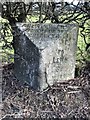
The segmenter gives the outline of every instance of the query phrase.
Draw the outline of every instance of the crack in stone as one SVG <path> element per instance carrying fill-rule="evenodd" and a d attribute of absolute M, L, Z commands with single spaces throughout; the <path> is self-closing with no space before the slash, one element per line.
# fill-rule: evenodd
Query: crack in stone
<path fill-rule="evenodd" d="M 45 73 L 44 71 L 45 75 L 45 81 L 49 88 L 51 88 L 50 84 L 48 82 L 47 77 L 46 66 L 45 69 Z"/>

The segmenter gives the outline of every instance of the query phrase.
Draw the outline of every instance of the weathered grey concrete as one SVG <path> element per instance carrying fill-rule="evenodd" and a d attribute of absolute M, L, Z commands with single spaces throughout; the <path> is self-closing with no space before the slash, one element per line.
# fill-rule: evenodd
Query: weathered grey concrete
<path fill-rule="evenodd" d="M 75 25 L 55 24 L 23 24 L 18 23 L 17 26 L 16 35 L 17 33 L 19 34 L 17 38 L 16 36 L 14 41 L 16 45 L 15 46 L 15 56 L 16 54 L 15 61 L 15 73 L 18 79 L 22 80 L 23 81 L 27 81 L 31 87 L 35 88 L 33 89 L 38 89 L 42 90 L 46 88 L 49 85 L 51 85 L 57 82 L 74 78 L 75 64 L 75 54 L 76 48 L 78 27 Z"/>

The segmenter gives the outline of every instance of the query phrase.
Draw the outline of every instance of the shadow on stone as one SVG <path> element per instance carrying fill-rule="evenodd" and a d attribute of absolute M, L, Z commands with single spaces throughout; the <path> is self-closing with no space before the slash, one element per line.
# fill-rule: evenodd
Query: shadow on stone
<path fill-rule="evenodd" d="M 23 33 L 21 36 L 16 38 L 15 40 L 14 38 L 15 50 L 15 57 L 14 61 L 15 63 L 15 76 L 25 84 L 25 83 L 31 85 L 29 86 L 36 90 L 37 88 L 38 90 L 39 83 L 38 79 L 39 63 L 40 54 L 38 49 Z"/>

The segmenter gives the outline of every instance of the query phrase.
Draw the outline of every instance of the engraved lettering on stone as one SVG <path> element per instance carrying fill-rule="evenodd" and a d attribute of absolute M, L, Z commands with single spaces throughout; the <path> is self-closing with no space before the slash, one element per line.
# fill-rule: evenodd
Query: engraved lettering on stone
<path fill-rule="evenodd" d="M 63 61 L 64 57 L 64 50 L 58 50 L 57 55 L 58 53 L 58 57 L 53 57 L 53 63 L 61 63 Z"/>

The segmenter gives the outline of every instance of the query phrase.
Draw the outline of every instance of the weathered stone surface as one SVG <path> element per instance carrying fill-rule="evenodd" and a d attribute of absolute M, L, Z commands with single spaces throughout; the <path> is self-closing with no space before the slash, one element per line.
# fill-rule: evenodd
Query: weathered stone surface
<path fill-rule="evenodd" d="M 31 87 L 32 87 L 35 89 L 41 89 L 39 90 L 45 89 L 48 85 L 52 85 L 56 82 L 58 82 L 69 79 L 74 78 L 75 64 L 75 55 L 77 39 L 77 35 L 78 29 L 76 25 L 56 24 L 36 24 L 32 23 L 34 24 L 17 24 L 16 32 L 19 34 L 15 39 L 14 41 L 15 43 L 15 56 L 16 54 L 15 61 L 15 73 L 18 79 L 22 80 L 23 81 L 27 81 Z"/>

